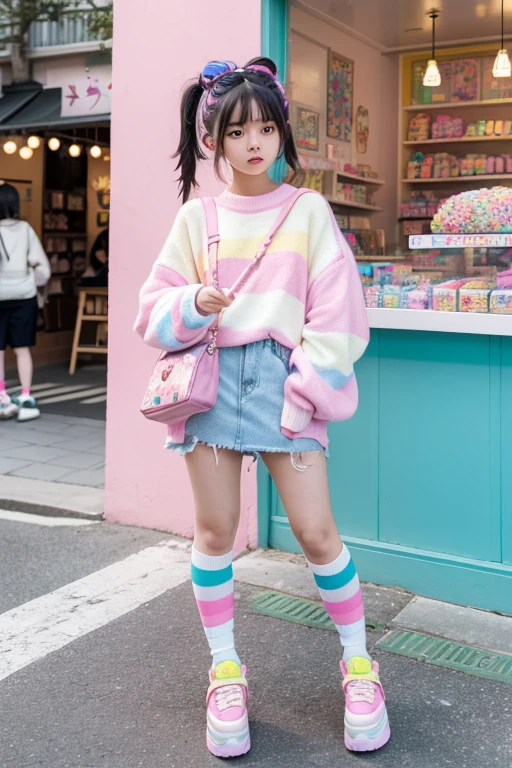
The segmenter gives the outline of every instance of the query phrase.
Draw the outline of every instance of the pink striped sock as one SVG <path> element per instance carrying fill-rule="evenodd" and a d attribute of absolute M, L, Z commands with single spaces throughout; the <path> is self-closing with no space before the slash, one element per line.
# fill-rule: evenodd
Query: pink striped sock
<path fill-rule="evenodd" d="M 6 389 L 6 385 L 5 380 L 1 380 L 3 381 L 0 381 L 0 392 L 4 392 Z"/>
<path fill-rule="evenodd" d="M 30 396 L 30 388 L 22 388 L 21 392 L 22 396 Z"/>
<path fill-rule="evenodd" d="M 338 631 L 344 651 L 343 656 L 344 662 L 354 656 L 370 657 L 366 648 L 366 631 L 361 589 L 355 566 L 345 544 L 340 554 L 331 564 L 317 565 L 307 561 L 312 571 L 325 607 Z"/>
<path fill-rule="evenodd" d="M 207 637 L 213 659 L 213 666 L 228 660 L 241 664 L 235 649 L 234 636 L 234 585 L 232 563 L 232 552 L 219 556 L 203 555 L 193 545 L 191 557 L 191 573 L 193 588 L 205 633 Z"/>

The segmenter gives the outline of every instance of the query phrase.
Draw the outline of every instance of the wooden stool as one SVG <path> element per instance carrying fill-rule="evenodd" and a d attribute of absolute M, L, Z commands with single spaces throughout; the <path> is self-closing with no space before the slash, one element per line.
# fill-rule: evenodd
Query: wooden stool
<path fill-rule="evenodd" d="M 105 324 L 108 320 L 108 315 L 97 311 L 98 307 L 98 302 L 103 306 L 104 300 L 108 298 L 108 287 L 81 287 L 79 291 L 78 309 L 73 342 L 69 371 L 70 375 L 75 374 L 77 357 L 78 353 L 99 354 L 107 354 L 108 350 L 107 345 L 99 345 L 99 338 L 102 324 Z M 82 323 L 86 321 L 96 322 L 98 324 L 96 330 L 96 344 L 80 345 L 80 339 Z M 91 300 L 94 304 L 94 308 L 92 312 L 87 312 L 88 304 Z"/>

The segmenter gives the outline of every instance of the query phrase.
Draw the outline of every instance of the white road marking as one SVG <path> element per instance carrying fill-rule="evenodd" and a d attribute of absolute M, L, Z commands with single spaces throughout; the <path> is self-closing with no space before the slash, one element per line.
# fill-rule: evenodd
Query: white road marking
<path fill-rule="evenodd" d="M 52 387 L 59 386 L 54 382 L 48 382 L 48 383 L 32 385 L 31 388 L 31 392 L 36 392 Z M 6 391 L 10 394 L 21 389 L 20 383 L 16 386 L 12 386 Z"/>
<path fill-rule="evenodd" d="M 33 600 L 0 615 L 0 681 L 34 662 L 135 609 L 144 603 L 185 582 L 190 578 L 190 545 L 172 541 L 162 542 L 39 598 Z"/>
<path fill-rule="evenodd" d="M 88 391 L 83 391 L 51 397 L 38 399 L 38 404 L 42 405 L 62 402 L 72 400 L 83 398 L 85 396 L 92 396 L 106 393 L 107 389 L 106 387 L 98 387 L 96 388 L 92 388 Z"/>
<path fill-rule="evenodd" d="M 80 404 L 94 404 L 104 402 L 106 402 L 107 398 L 106 394 L 96 397 L 88 398 L 88 399 L 80 401 Z"/>
<path fill-rule="evenodd" d="M 89 385 L 74 385 L 64 386 L 56 385 L 47 387 L 43 390 L 38 391 L 37 398 L 44 398 L 52 396 L 64 394 L 81 390 L 80 394 L 86 396 L 90 387 Z"/>
<path fill-rule="evenodd" d="M 96 524 L 100 522 L 76 518 L 55 517 L 5 510 L 0 510 L 0 520 L 4 520 L 51 527 L 66 526 L 80 526 Z"/>

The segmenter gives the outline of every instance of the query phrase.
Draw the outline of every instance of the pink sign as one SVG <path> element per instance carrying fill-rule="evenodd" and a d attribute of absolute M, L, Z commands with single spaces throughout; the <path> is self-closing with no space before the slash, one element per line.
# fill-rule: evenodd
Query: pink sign
<path fill-rule="evenodd" d="M 110 114 L 111 110 L 111 82 L 87 75 L 84 79 L 62 86 L 61 117 L 69 117 L 89 115 L 99 115 Z"/>

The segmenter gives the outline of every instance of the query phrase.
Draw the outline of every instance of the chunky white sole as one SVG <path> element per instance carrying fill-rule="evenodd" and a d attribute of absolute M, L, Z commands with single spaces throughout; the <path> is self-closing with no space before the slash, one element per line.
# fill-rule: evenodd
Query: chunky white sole
<path fill-rule="evenodd" d="M 41 414 L 40 413 L 39 409 L 35 407 L 29 408 L 20 407 L 17 420 L 20 422 L 30 421 L 39 418 Z"/>

